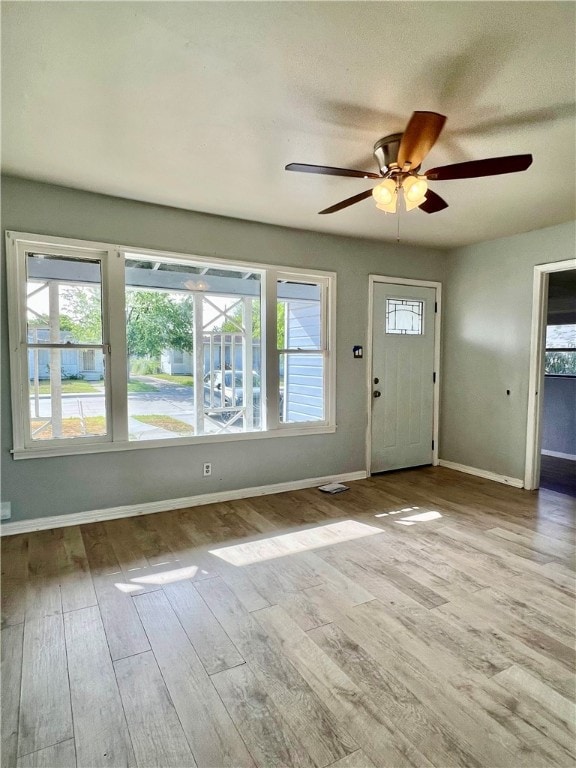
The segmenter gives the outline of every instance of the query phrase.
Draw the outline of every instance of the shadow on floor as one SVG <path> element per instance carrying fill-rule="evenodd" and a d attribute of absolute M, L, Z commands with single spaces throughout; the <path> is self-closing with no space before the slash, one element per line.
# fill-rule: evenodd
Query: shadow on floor
<path fill-rule="evenodd" d="M 544 455 L 541 455 L 541 462 L 540 488 L 544 488 L 571 496 L 576 498 L 576 462 L 571 460 Z"/>

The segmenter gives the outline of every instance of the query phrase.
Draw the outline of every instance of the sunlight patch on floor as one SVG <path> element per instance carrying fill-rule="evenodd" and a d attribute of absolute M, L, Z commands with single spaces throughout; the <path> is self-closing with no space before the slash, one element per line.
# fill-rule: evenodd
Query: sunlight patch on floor
<path fill-rule="evenodd" d="M 345 520 L 304 530 L 221 548 L 210 550 L 210 553 L 236 566 L 242 566 L 286 556 L 292 554 L 329 546 L 377 534 L 382 534 L 382 529 L 352 520 Z"/>
<path fill-rule="evenodd" d="M 428 511 L 409 516 L 398 520 L 394 520 L 395 523 L 401 525 L 410 526 L 415 524 L 419 522 L 426 522 L 442 518 L 442 514 L 437 511 Z"/>
<path fill-rule="evenodd" d="M 401 509 L 375 514 L 374 516 L 378 518 L 387 517 L 385 516 L 393 515 L 410 512 L 421 508 L 417 506 L 410 506 Z"/>
<path fill-rule="evenodd" d="M 130 583 L 116 582 L 115 586 L 118 590 L 129 594 L 139 592 L 147 585 L 163 585 L 194 578 L 198 574 L 208 574 L 197 566 L 185 566 L 187 567 L 175 568 L 164 571 L 130 578 Z M 172 561 L 167 561 L 150 567 L 155 567 L 168 565 Z M 143 569 L 131 569 L 131 571 Z"/>
<path fill-rule="evenodd" d="M 133 584 L 119 583 L 115 583 L 115 586 L 119 591 L 130 594 L 131 593 L 139 592 L 143 587 Z"/>
<path fill-rule="evenodd" d="M 235 566 L 239 567 L 333 545 L 369 536 L 383 533 L 381 528 L 352 520 L 344 520 L 307 529 L 218 548 L 208 551 L 213 555 Z M 184 567 L 150 573 L 147 566 L 145 573 L 132 576 L 133 571 L 144 570 L 140 568 L 131 568 L 129 583 L 115 583 L 116 589 L 129 594 L 140 592 L 147 585 L 163 585 L 190 579 L 205 572 L 197 566 L 192 565 Z M 155 564 L 165 566 L 170 562 Z"/>
<path fill-rule="evenodd" d="M 199 570 L 197 566 L 189 566 L 156 573 L 132 578 L 131 581 L 137 584 L 152 584 L 161 585 L 192 578 L 197 574 Z"/>

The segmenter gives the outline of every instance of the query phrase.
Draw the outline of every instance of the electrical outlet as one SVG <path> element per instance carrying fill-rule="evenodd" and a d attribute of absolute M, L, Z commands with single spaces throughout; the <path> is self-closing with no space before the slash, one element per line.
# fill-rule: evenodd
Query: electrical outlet
<path fill-rule="evenodd" d="M 212 470 L 212 464 L 207 462 L 203 464 L 203 477 L 207 477 L 211 476 Z"/>
<path fill-rule="evenodd" d="M 0 520 L 9 520 L 11 517 L 11 502 L 1 502 L 0 509 Z"/>

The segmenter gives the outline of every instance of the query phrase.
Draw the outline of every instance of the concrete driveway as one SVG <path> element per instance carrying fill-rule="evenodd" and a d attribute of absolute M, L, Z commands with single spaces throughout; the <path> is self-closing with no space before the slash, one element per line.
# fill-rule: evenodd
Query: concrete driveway
<path fill-rule="evenodd" d="M 156 391 L 144 392 L 133 392 L 128 394 L 128 427 L 131 440 L 143 440 L 166 439 L 181 436 L 189 436 L 193 434 L 194 415 L 194 388 L 169 382 L 152 376 L 133 376 L 130 381 L 146 383 L 156 387 Z M 104 388 L 95 383 L 100 392 L 94 393 L 63 394 L 62 399 L 62 418 L 82 418 L 94 416 L 105 416 L 106 410 L 105 403 Z M 49 418 L 51 414 L 51 395 L 39 395 L 37 412 L 34 397 L 30 398 L 30 418 Z M 173 420 L 190 426 L 188 431 L 184 426 L 180 432 L 146 423 L 138 419 L 138 417 L 168 417 Z M 222 432 L 222 423 L 216 418 L 205 417 L 205 432 Z M 239 431 L 240 427 L 233 426 L 228 431 Z"/>

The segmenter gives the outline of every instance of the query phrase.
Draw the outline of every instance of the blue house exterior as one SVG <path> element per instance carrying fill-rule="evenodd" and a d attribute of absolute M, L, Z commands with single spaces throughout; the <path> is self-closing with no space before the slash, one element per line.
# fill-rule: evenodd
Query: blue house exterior
<path fill-rule="evenodd" d="M 60 359 L 61 375 L 63 379 L 70 378 L 80 378 L 90 381 L 97 381 L 104 378 L 104 365 L 102 351 L 92 348 L 85 349 L 62 349 L 60 353 Z M 47 381 L 50 377 L 50 350 L 34 348 L 28 350 L 28 376 L 31 381 L 35 379 L 37 365 L 37 379 Z M 49 342 L 49 329 L 45 328 L 35 329 L 35 337 L 36 343 Z M 62 333 L 61 337 L 63 344 L 70 338 L 70 334 Z"/>
<path fill-rule="evenodd" d="M 284 391 L 284 422 L 306 422 L 324 419 L 323 398 L 323 355 L 290 353 L 286 355 L 282 382 Z M 319 301 L 288 300 L 286 304 L 285 323 L 286 345 L 288 349 L 316 349 L 321 347 L 320 330 L 322 326 L 320 314 L 321 306 Z"/>

